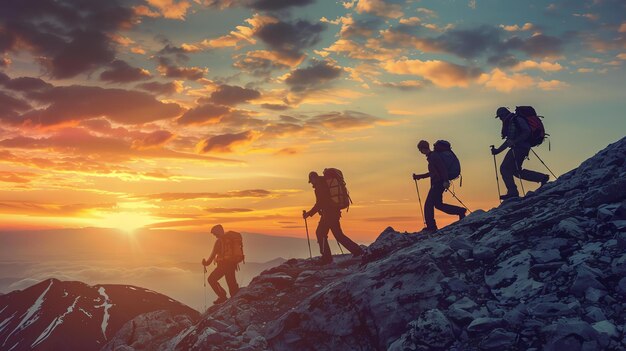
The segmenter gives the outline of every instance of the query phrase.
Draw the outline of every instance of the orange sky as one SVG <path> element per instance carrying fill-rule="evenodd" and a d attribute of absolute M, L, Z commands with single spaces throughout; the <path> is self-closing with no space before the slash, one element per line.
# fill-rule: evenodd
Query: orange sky
<path fill-rule="evenodd" d="M 500 123 L 492 117 L 499 106 L 534 105 L 543 116 L 551 137 L 552 151 L 545 144 L 537 151 L 558 175 L 567 171 L 625 133 L 623 81 L 626 41 L 623 5 L 614 1 L 555 4 L 503 3 L 488 7 L 479 2 L 462 3 L 445 1 L 405 3 L 377 0 L 330 3 L 310 0 L 275 3 L 285 8 L 271 8 L 256 0 L 237 2 L 146 1 L 134 6 L 120 2 L 79 4 L 63 0 L 41 14 L 18 2 L 0 6 L 0 229 L 103 227 L 129 231 L 144 227 L 203 232 L 218 222 L 235 231 L 304 237 L 303 209 L 310 209 L 315 198 L 306 178 L 309 171 L 333 167 L 343 170 L 354 204 L 342 219 L 346 234 L 360 242 L 371 242 L 387 226 L 414 232 L 422 227 L 412 173 L 426 172 L 425 158 L 415 148 L 418 140 L 448 139 L 462 162 L 463 186 L 455 191 L 471 209 L 488 209 L 498 203 L 490 144 L 500 144 Z M 542 171 L 544 167 L 532 156 L 525 166 Z M 455 218 L 437 213 L 439 227 Z M 420 181 L 422 201 L 427 197 L 428 181 Z M 64 26 L 44 26 L 50 17 Z M 457 203 L 446 193 L 445 202 Z M 308 225 L 314 231 L 315 217 Z"/>

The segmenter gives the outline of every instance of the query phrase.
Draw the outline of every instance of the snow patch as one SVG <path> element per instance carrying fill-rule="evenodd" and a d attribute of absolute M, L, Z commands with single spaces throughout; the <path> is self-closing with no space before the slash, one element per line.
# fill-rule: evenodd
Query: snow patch
<path fill-rule="evenodd" d="M 73 312 L 76 305 L 80 297 L 76 297 L 72 305 L 67 308 L 66 312 L 59 316 L 54 319 L 48 326 L 40 335 L 31 345 L 33 348 L 45 340 L 50 336 L 57 326 L 63 323 L 64 317 Z"/>
<path fill-rule="evenodd" d="M 78 309 L 90 318 L 92 318 L 92 314 L 82 308 L 80 308 Z"/>
<path fill-rule="evenodd" d="M 44 300 L 45 295 L 46 295 L 53 284 L 54 280 L 50 280 L 50 284 L 36 300 L 26 313 L 24 317 L 20 322 L 16 328 L 10 333 L 8 335 L 5 339 L 2 345 L 4 346 L 11 335 L 17 331 L 23 329 L 37 320 L 38 316 L 36 315 L 34 319 L 30 319 L 40 310 Z"/>
<path fill-rule="evenodd" d="M 114 304 L 110 303 L 109 296 L 107 295 L 104 287 L 100 287 L 98 290 L 99 293 L 102 297 L 104 301 L 101 305 L 95 306 L 97 308 L 103 307 L 104 308 L 103 319 L 101 325 L 101 329 L 105 340 L 107 340 L 106 331 L 108 324 L 109 316 L 110 318 L 109 310 L 113 305 Z"/>
<path fill-rule="evenodd" d="M 15 315 L 15 313 L 8 318 L 1 322 L 0 323 L 0 332 L 5 328 L 8 323 Z"/>

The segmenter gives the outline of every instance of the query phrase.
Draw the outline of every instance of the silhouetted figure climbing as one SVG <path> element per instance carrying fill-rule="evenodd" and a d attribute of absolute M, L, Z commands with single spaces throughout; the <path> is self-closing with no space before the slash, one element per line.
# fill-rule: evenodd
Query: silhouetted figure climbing
<path fill-rule="evenodd" d="M 460 220 L 465 217 L 466 209 L 461 207 L 443 203 L 443 193 L 450 185 L 448 170 L 439 153 L 431 151 L 429 143 L 422 139 L 417 146 L 418 150 L 427 157 L 428 165 L 428 172 L 423 174 L 413 174 L 413 179 L 417 180 L 430 177 L 431 181 L 431 186 L 425 202 L 424 214 L 426 226 L 421 232 L 430 233 L 434 232 L 438 229 L 434 217 L 434 209 L 436 208 L 445 213 L 454 215 L 458 215 Z"/>
<path fill-rule="evenodd" d="M 328 241 L 328 233 L 330 229 L 338 242 L 349 250 L 355 257 L 363 254 L 363 249 L 344 234 L 341 228 L 340 222 L 341 214 L 341 208 L 346 206 L 346 202 L 349 206 L 349 197 L 346 190 L 344 195 L 342 193 L 345 189 L 345 184 L 343 181 L 343 177 L 339 171 L 334 169 L 327 169 L 328 177 L 318 175 L 316 172 L 309 172 L 309 183 L 311 183 L 314 189 L 316 198 L 316 202 L 309 212 L 304 211 L 303 216 L 305 219 L 319 213 L 321 217 L 316 232 L 317 239 L 322 257 L 317 263 L 321 265 L 331 263 L 333 260 Z M 333 176 L 339 172 L 339 176 Z M 343 183 L 343 190 L 340 184 Z"/>
<path fill-rule="evenodd" d="M 219 279 L 225 277 L 229 290 L 231 298 L 238 292 L 239 288 L 236 279 L 236 273 L 239 263 L 244 261 L 242 237 L 240 233 L 230 231 L 225 233 L 223 227 L 218 224 L 211 229 L 211 233 L 217 238 L 210 256 L 207 260 L 203 259 L 202 263 L 205 267 L 214 262 L 218 265 L 209 276 L 207 280 L 218 297 L 213 304 L 219 304 L 225 302 L 227 298 L 226 292 L 219 283 Z"/>
<path fill-rule="evenodd" d="M 505 107 L 501 107 L 497 109 L 496 115 L 502 122 L 502 138 L 505 140 L 501 146 L 497 148 L 492 146 L 491 151 L 493 155 L 497 155 L 507 148 L 510 148 L 503 160 L 500 167 L 500 171 L 507 190 L 507 194 L 500 196 L 501 200 L 519 197 L 519 192 L 513 177 L 539 183 L 543 186 L 549 179 L 549 175 L 529 170 L 523 169 L 522 164 L 527 157 L 533 144 L 531 138 L 531 130 L 528 123 L 522 118 Z"/>

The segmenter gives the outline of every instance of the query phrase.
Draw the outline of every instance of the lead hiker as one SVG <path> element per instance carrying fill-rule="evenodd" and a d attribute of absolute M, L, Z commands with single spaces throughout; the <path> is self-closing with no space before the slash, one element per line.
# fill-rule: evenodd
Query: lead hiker
<path fill-rule="evenodd" d="M 226 292 L 219 283 L 219 279 L 225 277 L 231 298 L 238 292 L 239 288 L 236 279 L 236 271 L 239 270 L 239 263 L 244 261 L 243 246 L 242 238 L 240 233 L 232 231 L 224 232 L 224 228 L 218 224 L 211 229 L 211 233 L 217 238 L 210 257 L 202 260 L 202 265 L 206 267 L 215 262 L 217 266 L 209 276 L 207 280 L 210 285 L 218 297 L 213 304 L 219 304 L 225 302 L 227 298 Z"/>
<path fill-rule="evenodd" d="M 417 180 L 430 177 L 431 181 L 431 186 L 425 202 L 424 216 L 426 227 L 421 231 L 425 233 L 432 233 L 438 230 L 434 216 L 434 209 L 436 208 L 445 213 L 459 216 L 459 220 L 464 218 L 466 213 L 466 209 L 461 207 L 443 203 L 443 193 L 450 185 L 450 180 L 454 179 L 460 175 L 460 165 L 457 158 L 452 152 L 449 142 L 441 140 L 435 143 L 435 151 L 431 151 L 429 142 L 422 140 L 417 144 L 418 150 L 427 157 L 428 165 L 428 172 L 423 174 L 413 174 L 413 179 Z"/>
<path fill-rule="evenodd" d="M 492 155 L 497 155 L 507 148 L 510 148 L 503 160 L 500 167 L 500 171 L 507 190 L 507 194 L 499 196 L 501 200 L 519 197 L 518 189 L 513 177 L 539 183 L 543 185 L 549 181 L 549 175 L 522 168 L 522 164 L 527 157 L 531 148 L 542 143 L 546 135 L 541 121 L 538 117 L 536 111 L 531 106 L 518 106 L 514 114 L 506 107 L 499 107 L 496 112 L 496 117 L 502 121 L 502 129 L 501 136 L 505 140 L 501 146 L 496 149 L 492 144 L 491 149 Z"/>
<path fill-rule="evenodd" d="M 338 242 L 345 247 L 356 257 L 363 254 L 363 249 L 344 234 L 341 228 L 340 221 L 342 209 L 347 209 L 351 201 L 349 197 L 341 171 L 331 168 L 325 169 L 322 176 L 315 172 L 309 172 L 309 182 L 314 189 L 316 200 L 315 204 L 310 211 L 303 211 L 303 218 L 307 218 L 319 213 L 321 217 L 316 232 L 317 239 L 322 257 L 316 264 L 322 265 L 332 263 L 333 259 L 328 242 L 328 234 L 330 229 Z"/>

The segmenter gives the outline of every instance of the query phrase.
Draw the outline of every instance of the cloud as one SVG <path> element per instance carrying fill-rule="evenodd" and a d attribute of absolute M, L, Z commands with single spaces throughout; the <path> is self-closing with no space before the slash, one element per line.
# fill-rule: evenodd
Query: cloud
<path fill-rule="evenodd" d="M 231 153 L 235 147 L 251 143 L 255 137 L 255 133 L 251 131 L 246 131 L 238 133 L 231 133 L 213 136 L 203 140 L 199 145 L 200 152 L 207 153 L 211 152 L 214 153 Z"/>
<path fill-rule="evenodd" d="M 194 80 L 196 81 L 202 79 L 207 72 L 208 72 L 208 68 L 192 67 L 183 67 L 175 65 L 170 59 L 161 56 L 157 58 L 159 64 L 157 68 L 160 73 L 164 76 L 169 78 L 180 79 Z"/>
<path fill-rule="evenodd" d="M 531 23 L 528 22 L 521 26 L 520 26 L 516 24 L 514 25 L 502 25 L 502 23 L 499 27 L 509 32 L 526 31 L 528 31 L 533 29 L 536 27 Z"/>
<path fill-rule="evenodd" d="M 554 63 L 550 62 L 538 62 L 530 60 L 527 60 L 520 62 L 511 68 L 515 71 L 519 71 L 531 69 L 535 69 L 540 70 L 546 72 L 554 72 L 562 70 L 563 68 L 559 63 L 555 62 Z"/>
<path fill-rule="evenodd" d="M 300 92 L 319 87 L 339 77 L 343 71 L 341 67 L 336 66 L 326 61 L 314 61 L 313 64 L 308 67 L 295 70 L 288 74 L 285 80 L 285 83 L 290 86 L 292 91 Z"/>
<path fill-rule="evenodd" d="M 257 10 L 275 11 L 285 9 L 291 7 L 302 7 L 311 4 L 315 2 L 315 0 L 252 0 L 246 2 L 248 7 Z"/>
<path fill-rule="evenodd" d="M 457 87 L 466 87 L 481 74 L 480 70 L 476 68 L 459 65 L 451 63 L 445 61 L 433 60 L 424 61 L 403 59 L 404 60 L 384 62 L 380 65 L 390 73 L 397 74 L 409 74 L 425 78 L 438 86 L 446 88 Z"/>
<path fill-rule="evenodd" d="M 158 95 L 171 95 L 175 93 L 179 93 L 183 91 L 184 87 L 182 81 L 174 81 L 172 82 L 163 83 L 157 82 L 150 82 L 144 83 L 137 85 L 137 88 L 151 92 Z"/>
<path fill-rule="evenodd" d="M 217 90 L 212 93 L 209 99 L 213 103 L 221 105 L 226 105 L 231 106 L 257 99 L 261 96 L 260 92 L 256 90 L 223 84 L 218 87 Z"/>
<path fill-rule="evenodd" d="M 177 123 L 183 125 L 195 124 L 212 123 L 217 123 L 226 115 L 232 110 L 229 107 L 217 105 L 211 103 L 207 103 L 196 107 L 191 109 L 186 112 L 178 119 L 177 118 Z"/>
<path fill-rule="evenodd" d="M 143 5 L 136 6 L 134 9 L 136 14 L 140 16 L 153 17 L 162 17 L 172 19 L 184 20 L 187 12 L 191 6 L 191 3 L 185 0 L 178 1 L 172 0 L 145 0 L 149 6 Z"/>
<path fill-rule="evenodd" d="M 205 199 L 218 199 L 265 198 L 275 195 L 272 191 L 261 189 L 251 189 L 247 190 L 242 190 L 230 191 L 222 193 L 207 192 L 187 193 L 163 193 L 134 196 L 137 198 L 153 200 L 168 201 L 188 200 Z"/>
<path fill-rule="evenodd" d="M 19 121 L 19 117 L 22 113 L 31 109 L 31 107 L 26 101 L 19 99 L 4 92 L 0 91 L 0 120 L 6 121 L 10 123 L 16 123 Z"/>
<path fill-rule="evenodd" d="M 569 84 L 566 83 L 558 80 L 551 80 L 547 81 L 541 80 L 537 85 L 540 89 L 548 91 L 560 90 L 569 87 Z"/>
<path fill-rule="evenodd" d="M 486 74 L 481 75 L 479 82 L 490 88 L 503 92 L 510 92 L 514 90 L 518 90 L 527 89 L 535 85 L 533 78 L 527 75 L 517 73 L 512 75 L 508 75 L 503 71 L 495 67 L 490 74 Z"/>
<path fill-rule="evenodd" d="M 130 66 L 128 63 L 122 60 L 115 60 L 109 64 L 109 68 L 100 74 L 100 79 L 104 81 L 116 83 L 126 83 L 133 82 L 141 80 L 149 79 L 152 75 L 147 70 Z"/>
<path fill-rule="evenodd" d="M 425 82 L 421 81 L 411 80 L 404 80 L 406 81 L 394 82 L 388 82 L 380 83 L 380 85 L 386 87 L 395 89 L 403 91 L 414 91 L 422 89 L 425 85 Z"/>
<path fill-rule="evenodd" d="M 126 7 L 115 0 L 102 1 L 62 0 L 57 1 L 39 0 L 28 1 L 8 0 L 3 5 L 3 9 L 0 13 L 0 21 L 2 28 L 0 35 L 0 53 L 23 50 L 30 51 L 38 60 L 52 77 L 60 79 L 73 77 L 84 72 L 89 72 L 107 64 L 115 58 L 115 52 L 112 36 L 118 29 L 130 27 L 134 16 L 132 9 Z"/>
<path fill-rule="evenodd" d="M 124 124 L 141 124 L 176 117 L 182 113 L 182 109 L 177 103 L 166 103 L 156 100 L 154 96 L 143 92 L 119 89 L 109 89 L 87 86 L 73 85 L 55 87 L 26 93 L 29 98 L 39 103 L 48 105 L 44 108 L 30 111 L 20 116 L 19 120 L 15 122 L 47 126 L 59 124 L 70 121 L 77 121 L 104 116 L 113 121 Z"/>
<path fill-rule="evenodd" d="M 306 124 L 310 126 L 322 126 L 329 129 L 336 130 L 349 130 L 369 128 L 375 126 L 373 125 L 383 123 L 386 121 L 368 114 L 355 111 L 345 111 L 343 112 L 332 112 L 314 116 L 307 120 Z"/>
<path fill-rule="evenodd" d="M 19 183 L 28 183 L 32 181 L 32 179 L 38 177 L 38 175 L 34 173 L 28 172 L 14 172 L 0 171 L 0 182 Z"/>
<path fill-rule="evenodd" d="M 211 39 L 205 39 L 200 42 L 191 44 L 182 44 L 181 48 L 188 52 L 194 52 L 210 48 L 216 48 L 233 47 L 238 49 L 242 47 L 246 44 L 257 44 L 254 35 L 260 28 L 269 23 L 275 23 L 280 21 L 276 18 L 270 16 L 258 14 L 254 14 L 252 17 L 245 20 L 247 25 L 242 25 L 236 26 L 236 29 L 225 35 Z"/>
<path fill-rule="evenodd" d="M 255 36 L 262 40 L 269 48 L 279 56 L 291 60 L 302 60 L 304 56 L 303 50 L 316 44 L 320 41 L 320 34 L 326 27 L 321 23 L 312 23 L 305 20 L 300 20 L 293 22 L 288 22 L 280 21 L 272 23 L 267 23 L 261 27 L 255 32 Z"/>
<path fill-rule="evenodd" d="M 626 33 L 626 22 L 622 22 L 618 29 L 619 34 L 620 33 Z"/>
<path fill-rule="evenodd" d="M 131 146 L 135 149 L 144 149 L 159 148 L 163 146 L 175 137 L 171 132 L 164 130 L 159 130 L 150 133 L 140 139 L 134 140 Z"/>
<path fill-rule="evenodd" d="M 402 5 L 389 3 L 384 0 L 359 0 L 359 1 L 355 9 L 357 13 L 370 13 L 378 16 L 395 19 L 403 16 Z"/>
<path fill-rule="evenodd" d="M 0 201 L 0 213 L 7 214 L 25 215 L 32 216 L 57 217 L 76 216 L 88 216 L 92 210 L 111 209 L 117 205 L 113 203 L 101 204 L 69 204 L 47 203 L 39 202 L 17 201 Z"/>
<path fill-rule="evenodd" d="M 53 85 L 46 82 L 38 78 L 28 77 L 20 77 L 12 79 L 5 75 L 3 81 L 0 80 L 0 84 L 4 85 L 8 89 L 19 92 L 26 92 L 41 91 L 53 88 Z"/>
<path fill-rule="evenodd" d="M 226 213 L 239 213 L 250 212 L 254 211 L 252 209 L 242 208 L 206 208 L 205 211 L 209 213 L 225 214 Z"/>
<path fill-rule="evenodd" d="M 533 57 L 544 58 L 561 56 L 563 49 L 563 40 L 552 36 L 541 34 L 536 34 L 525 40 L 515 37 L 506 42 L 507 47 L 520 50 Z"/>

